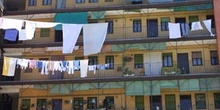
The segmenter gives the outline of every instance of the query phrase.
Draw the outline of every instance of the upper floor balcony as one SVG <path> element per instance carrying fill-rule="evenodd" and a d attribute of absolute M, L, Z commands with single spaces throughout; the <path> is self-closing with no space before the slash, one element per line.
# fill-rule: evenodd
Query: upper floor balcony
<path fill-rule="evenodd" d="M 155 78 L 155 77 L 160 79 L 161 78 L 163 79 L 164 77 L 173 78 L 181 77 L 186 78 L 194 77 L 196 78 L 200 76 L 206 75 L 205 77 L 214 75 L 219 74 L 220 70 L 217 65 L 214 64 L 210 61 L 206 60 L 201 62 L 203 64 L 195 65 L 195 62 L 187 62 L 186 65 L 182 65 L 183 61 L 177 64 L 177 62 L 173 62 L 170 66 L 166 65 L 167 62 L 155 62 L 149 63 L 151 62 L 139 63 L 132 63 L 124 65 L 125 64 L 111 64 L 101 69 L 98 65 L 95 70 L 89 70 L 88 68 L 87 77 L 81 77 L 81 75 L 80 70 L 76 70 L 75 69 L 74 74 L 70 74 L 67 72 L 53 71 L 55 72 L 49 71 L 49 75 L 43 74 L 41 73 L 42 69 L 29 69 L 23 70 L 21 71 L 17 70 L 14 77 L 1 77 L 1 81 L 45 81 L 66 80 L 83 80 L 98 79 L 113 78 L 111 79 L 124 78 Z"/>
<path fill-rule="evenodd" d="M 116 10 L 126 10 L 130 9 L 151 8 L 164 8 L 169 7 L 194 5 L 205 4 L 212 4 L 212 0 L 18 0 L 6 0 L 4 1 L 5 9 L 5 15 L 9 14 L 13 15 L 24 14 L 28 14 L 47 13 L 68 12 L 90 11 L 97 11 Z"/>

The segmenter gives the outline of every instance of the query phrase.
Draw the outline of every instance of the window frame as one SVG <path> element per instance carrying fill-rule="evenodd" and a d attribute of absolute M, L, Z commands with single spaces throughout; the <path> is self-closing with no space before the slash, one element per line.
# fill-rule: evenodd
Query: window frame
<path fill-rule="evenodd" d="M 143 64 L 143 60 L 144 62 L 143 58 L 143 54 L 134 54 L 134 68 L 143 68 L 144 67 Z"/>
<path fill-rule="evenodd" d="M 37 0 L 29 0 L 28 6 L 37 6 Z"/>
<path fill-rule="evenodd" d="M 75 3 L 85 3 L 85 0 L 76 0 Z"/>
<path fill-rule="evenodd" d="M 219 63 L 218 55 L 217 50 L 214 50 L 210 51 L 210 61 L 211 65 L 218 65 Z M 213 53 L 213 54 L 212 55 L 212 53 Z"/>
<path fill-rule="evenodd" d="M 199 94 L 195 94 L 195 103 L 196 109 L 206 109 L 206 94 L 204 93 L 197 93 Z M 202 96 L 202 99 L 199 99 L 198 101 L 199 96 L 201 98 Z"/>
<path fill-rule="evenodd" d="M 214 93 L 214 103 L 215 109 L 220 109 L 220 93 Z"/>
<path fill-rule="evenodd" d="M 170 23 L 170 17 L 162 17 L 160 18 L 161 20 L 161 31 L 169 31 L 169 26 L 168 28 L 169 21 Z M 168 22 L 166 19 L 165 21 L 161 19 L 163 19 L 164 18 L 169 19 Z"/>
<path fill-rule="evenodd" d="M 134 19 L 133 22 L 133 32 L 142 32 L 142 24 L 141 19 Z"/>
<path fill-rule="evenodd" d="M 114 21 L 112 20 L 105 20 L 107 21 L 104 21 L 108 23 L 107 34 L 113 34 L 114 28 Z"/>
<path fill-rule="evenodd" d="M 98 65 L 98 57 L 96 56 L 89 56 L 88 58 L 89 60 L 88 65 L 91 65 L 89 66 L 94 65 Z"/>
<path fill-rule="evenodd" d="M 42 0 L 42 5 L 51 5 L 52 4 L 52 0 Z"/>
<path fill-rule="evenodd" d="M 202 66 L 203 64 L 202 58 L 202 52 L 200 51 L 194 51 L 196 52 L 192 52 L 192 65 L 195 66 Z M 196 56 L 195 58 L 193 54 L 201 54 L 199 55 L 194 55 Z M 201 56 L 201 57 L 199 57 L 197 56 Z"/>
<path fill-rule="evenodd" d="M 105 64 L 108 64 L 108 66 L 104 68 L 107 69 L 114 69 L 114 55 L 107 55 L 109 56 L 105 56 Z M 110 63 L 110 64 L 109 65 L 109 63 Z"/>
<path fill-rule="evenodd" d="M 163 60 L 162 58 L 163 62 L 163 67 L 173 67 L 173 54 L 171 53 L 163 53 L 162 56 Z M 170 59 L 171 61 L 169 61 Z M 171 64 L 169 63 L 171 62 Z"/>

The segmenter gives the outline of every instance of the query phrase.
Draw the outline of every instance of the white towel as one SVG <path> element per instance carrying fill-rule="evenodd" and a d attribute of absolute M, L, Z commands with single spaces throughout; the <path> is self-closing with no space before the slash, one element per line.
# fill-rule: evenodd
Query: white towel
<path fill-rule="evenodd" d="M 1 28 L 4 29 L 17 29 L 19 32 L 21 30 L 24 20 L 19 20 L 13 19 L 3 18 L 2 24 Z"/>
<path fill-rule="evenodd" d="M 203 28 L 200 22 L 199 21 L 197 22 L 192 22 L 191 27 L 191 31 L 200 30 L 204 29 Z"/>
<path fill-rule="evenodd" d="M 88 59 L 86 60 L 80 60 L 80 69 L 81 77 L 87 77 L 88 65 Z"/>
<path fill-rule="evenodd" d="M 19 33 L 19 37 L 18 40 L 27 40 L 26 31 L 26 29 L 22 29 Z"/>
<path fill-rule="evenodd" d="M 204 20 L 203 22 L 205 25 L 207 29 L 210 33 L 210 36 L 216 36 L 212 33 L 211 26 L 211 19 L 207 20 Z"/>
<path fill-rule="evenodd" d="M 92 24 L 87 24 L 83 25 L 83 31 L 84 39 L 83 37 L 84 51 L 84 55 L 87 56 L 92 54 L 96 54 L 100 52 L 103 44 L 105 40 L 106 36 L 108 23 L 96 23 Z"/>
<path fill-rule="evenodd" d="M 61 51 L 65 54 L 68 53 L 72 53 L 72 52 L 74 48 L 80 33 L 81 29 L 82 29 L 82 25 L 72 24 L 63 24 L 62 28 L 63 26 L 63 51 Z"/>
<path fill-rule="evenodd" d="M 25 25 L 26 32 L 26 36 L 27 40 L 29 40 L 33 39 L 36 27 L 37 28 L 51 28 L 61 23 L 44 22 L 40 22 L 32 21 L 27 21 L 26 19 L 26 27 Z"/>
<path fill-rule="evenodd" d="M 169 28 L 169 37 L 170 39 L 181 38 L 180 25 L 179 23 L 170 23 L 168 24 Z"/>

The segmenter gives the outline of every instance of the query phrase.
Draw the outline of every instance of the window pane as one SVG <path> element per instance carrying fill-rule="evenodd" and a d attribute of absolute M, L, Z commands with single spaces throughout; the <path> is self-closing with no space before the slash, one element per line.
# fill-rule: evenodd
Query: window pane
<path fill-rule="evenodd" d="M 89 3 L 93 3 L 98 2 L 98 0 L 89 0 Z"/>
<path fill-rule="evenodd" d="M 196 104 L 196 109 L 206 109 L 206 101 L 205 94 L 195 94 Z"/>
<path fill-rule="evenodd" d="M 30 99 L 22 99 L 22 108 L 28 110 L 30 109 Z"/>
<path fill-rule="evenodd" d="M 51 5 L 52 4 L 52 0 L 43 0 L 43 5 Z"/>
<path fill-rule="evenodd" d="M 85 3 L 85 0 L 76 0 L 76 3 Z"/>
<path fill-rule="evenodd" d="M 220 93 L 214 93 L 214 97 L 215 109 L 220 109 Z"/>
<path fill-rule="evenodd" d="M 172 53 L 163 53 L 163 66 L 165 67 L 169 67 L 173 66 L 172 55 Z"/>
<path fill-rule="evenodd" d="M 95 97 L 88 97 L 87 104 L 87 109 L 96 109 L 97 107 L 97 98 Z"/>
<path fill-rule="evenodd" d="M 89 59 L 89 65 L 98 65 L 98 60 L 97 56 L 91 56 L 87 58 Z"/>
<path fill-rule="evenodd" d="M 40 110 L 46 107 L 46 99 L 37 99 L 37 110 Z"/>
<path fill-rule="evenodd" d="M 107 69 L 114 69 L 114 56 L 106 56 L 105 60 L 105 64 L 109 65 L 105 68 Z"/>
<path fill-rule="evenodd" d="M 29 0 L 29 6 L 36 6 L 37 2 L 37 0 Z"/>
<path fill-rule="evenodd" d="M 134 68 L 143 68 L 143 54 L 134 54 Z"/>
<path fill-rule="evenodd" d="M 141 24 L 141 20 L 133 20 L 133 32 L 141 32 L 142 30 Z"/>
<path fill-rule="evenodd" d="M 107 32 L 108 34 L 112 34 L 113 32 L 113 22 L 114 21 L 110 20 L 105 22 L 109 23 L 108 24 Z"/>

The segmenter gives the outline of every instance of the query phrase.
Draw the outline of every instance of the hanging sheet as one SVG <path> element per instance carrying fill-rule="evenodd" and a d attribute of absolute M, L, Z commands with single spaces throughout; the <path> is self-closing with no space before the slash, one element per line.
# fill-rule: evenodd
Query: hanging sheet
<path fill-rule="evenodd" d="M 210 33 L 210 36 L 216 36 L 212 33 L 211 26 L 211 19 L 207 20 L 204 20 L 203 22 L 205 25 L 207 29 Z"/>
<path fill-rule="evenodd" d="M 92 54 L 96 54 L 100 52 L 103 44 L 105 40 L 107 32 L 107 29 L 108 23 L 99 23 L 97 24 L 87 24 L 83 25 L 83 32 L 84 36 L 83 40 L 84 46 L 84 56 L 87 56 Z"/>
<path fill-rule="evenodd" d="M 74 48 L 80 33 L 81 29 L 82 29 L 82 25 L 72 24 L 63 24 L 63 48 L 62 53 L 66 54 L 68 53 L 72 53 L 72 52 Z"/>
<path fill-rule="evenodd" d="M 180 24 L 178 23 L 170 23 L 168 24 L 169 28 L 169 37 L 170 39 L 181 38 Z"/>

